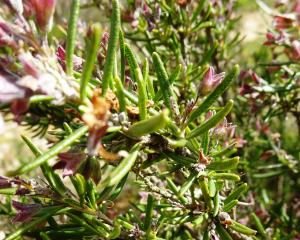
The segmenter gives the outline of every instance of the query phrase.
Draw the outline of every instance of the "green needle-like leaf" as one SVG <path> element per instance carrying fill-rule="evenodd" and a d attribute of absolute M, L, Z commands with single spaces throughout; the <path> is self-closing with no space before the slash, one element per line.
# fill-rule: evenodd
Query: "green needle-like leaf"
<path fill-rule="evenodd" d="M 142 72 L 134 55 L 130 47 L 126 44 L 125 45 L 125 52 L 129 65 L 131 73 L 132 74 L 134 79 L 137 83 L 138 87 L 138 103 L 140 120 L 142 120 L 146 119 L 147 115 L 147 96 L 146 83 L 143 78 Z"/>
<path fill-rule="evenodd" d="M 110 84 L 110 81 L 112 81 L 114 63 L 117 50 L 117 46 L 119 38 L 120 32 L 120 10 L 119 1 L 117 0 L 112 0 L 113 10 L 111 20 L 110 35 L 105 63 L 102 81 L 102 93 L 104 97 L 106 93 Z"/>
<path fill-rule="evenodd" d="M 247 235 L 255 235 L 256 233 L 256 231 L 252 229 L 247 227 L 244 225 L 237 222 L 233 220 L 232 219 L 233 224 L 229 225 L 229 229 L 230 228 L 237 232 Z"/>
<path fill-rule="evenodd" d="M 164 110 L 160 113 L 150 118 L 136 123 L 131 126 L 126 133 L 129 136 L 133 138 L 138 138 L 143 136 L 154 132 L 165 127 L 165 126 L 169 120 L 168 116 L 169 112 L 166 108 L 165 110 Z"/>
<path fill-rule="evenodd" d="M 82 102 L 84 102 L 86 98 L 88 84 L 91 78 L 94 66 L 95 61 L 97 56 L 98 49 L 100 44 L 101 30 L 101 26 L 98 24 L 94 24 L 91 28 L 91 33 L 90 40 L 87 47 L 87 52 L 86 61 L 84 65 L 83 71 L 81 79 L 80 90 L 80 98 Z"/>
<path fill-rule="evenodd" d="M 134 164 L 137 158 L 140 147 L 141 147 L 139 143 L 135 145 L 134 145 L 127 157 L 125 157 L 117 167 L 113 170 L 109 176 L 102 184 L 103 186 L 107 186 L 108 187 L 113 186 L 119 183 L 124 176 L 128 173 Z"/>
<path fill-rule="evenodd" d="M 36 168 L 49 160 L 54 157 L 63 150 L 74 143 L 74 142 L 82 136 L 87 132 L 88 128 L 87 126 L 83 126 L 77 130 L 71 135 L 67 138 L 61 141 L 55 145 L 46 152 L 34 160 L 19 168 L 18 170 L 8 173 L 10 175 L 18 175 L 26 173 Z"/>
<path fill-rule="evenodd" d="M 72 0 L 70 15 L 68 23 L 68 28 L 66 46 L 66 68 L 67 74 L 72 75 L 73 73 L 73 58 L 75 47 L 77 28 L 78 17 L 80 8 L 80 0 Z"/>
<path fill-rule="evenodd" d="M 218 171 L 224 171 L 234 169 L 236 168 L 239 162 L 239 157 L 235 157 L 227 160 L 215 161 L 209 164 L 207 168 L 211 170 Z"/>
<path fill-rule="evenodd" d="M 237 199 L 248 189 L 248 185 L 245 183 L 236 188 L 230 193 L 226 199 L 225 198 L 224 204 L 226 204 L 230 202 L 235 199 Z"/>
<path fill-rule="evenodd" d="M 214 127 L 220 122 L 224 119 L 224 118 L 231 110 L 233 106 L 233 101 L 231 100 L 229 100 L 225 107 L 212 117 L 208 120 L 202 124 L 198 127 L 194 129 L 188 134 L 186 138 L 189 139 L 196 137 L 204 133 Z"/>

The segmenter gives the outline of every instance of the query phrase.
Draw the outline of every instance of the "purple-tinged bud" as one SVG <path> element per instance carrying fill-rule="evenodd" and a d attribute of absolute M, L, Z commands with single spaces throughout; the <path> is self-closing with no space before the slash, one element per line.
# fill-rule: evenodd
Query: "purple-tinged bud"
<path fill-rule="evenodd" d="M 12 187 L 12 183 L 11 182 L 8 178 L 0 176 L 0 189 L 3 188 L 8 188 Z"/>
<path fill-rule="evenodd" d="M 16 222 L 29 222 L 34 216 L 41 208 L 42 207 L 41 204 L 26 204 L 12 200 L 12 206 L 17 210 L 17 214 L 13 219 L 12 221 L 15 223 Z"/>
<path fill-rule="evenodd" d="M 229 138 L 229 139 L 234 137 L 235 133 L 236 126 L 231 124 L 232 123 L 228 123 L 226 118 L 224 118 L 223 122 L 222 122 L 215 127 L 213 131 L 213 135 L 217 138 Z"/>
<path fill-rule="evenodd" d="M 82 152 L 68 151 L 70 152 L 66 152 L 58 154 L 60 161 L 56 163 L 53 167 L 55 169 L 63 169 L 63 177 L 68 176 L 75 174 L 78 169 L 80 165 L 86 158 L 86 154 Z"/>
<path fill-rule="evenodd" d="M 225 76 L 225 72 L 219 73 L 220 74 L 215 74 L 215 72 L 214 68 L 210 66 L 209 68 L 204 75 L 204 78 L 200 86 L 200 95 L 205 96 L 215 89 L 221 82 L 224 78 Z"/>
<path fill-rule="evenodd" d="M 39 27 L 42 31 L 46 31 L 49 25 L 51 27 L 53 15 L 55 10 L 56 0 L 31 0 L 31 3 L 34 9 L 35 14 L 36 18 L 36 21 Z"/>
<path fill-rule="evenodd" d="M 10 28 L 5 22 L 0 22 L 0 48 L 1 46 L 5 47 L 9 47 L 13 49 L 17 49 L 18 48 L 18 44 L 17 43 L 13 37 L 11 33 Z"/>

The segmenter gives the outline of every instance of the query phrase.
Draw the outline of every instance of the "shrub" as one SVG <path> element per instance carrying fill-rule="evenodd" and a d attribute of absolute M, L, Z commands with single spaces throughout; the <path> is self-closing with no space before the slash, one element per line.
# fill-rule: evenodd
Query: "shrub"
<path fill-rule="evenodd" d="M 45 152 L 37 147 L 29 136 L 22 135 L 24 142 L 32 152 L 33 158 L 0 178 L 0 193 L 8 197 L 1 204 L 1 213 L 23 224 L 10 227 L 9 240 L 24 237 L 40 239 L 263 239 L 294 239 L 297 233 L 296 211 L 289 216 L 286 211 L 286 202 L 297 197 L 291 191 L 275 206 L 266 200 L 268 196 L 276 196 L 276 190 L 267 186 L 270 176 L 276 176 L 281 185 L 284 171 L 291 173 L 283 179 L 295 187 L 299 186 L 296 156 L 299 152 L 291 150 L 288 156 L 280 142 L 264 125 L 263 121 L 272 124 L 272 117 L 280 124 L 288 111 L 299 121 L 298 97 L 299 93 L 297 20 L 289 21 L 282 15 L 275 16 L 275 31 L 267 34 L 267 42 L 272 48 L 270 52 L 264 48 L 257 53 L 260 62 L 256 68 L 240 72 L 237 61 L 247 66 L 239 57 L 241 35 L 237 30 L 239 17 L 235 1 L 129 1 L 120 3 L 116 0 L 107 2 L 97 1 L 84 4 L 77 0 L 71 2 L 70 15 L 66 24 L 57 16 L 53 22 L 56 0 L 28 1 L 5 0 L 1 7 L 0 30 L 0 107 L 7 121 L 10 117 L 22 126 L 27 126 L 34 137 L 45 138 L 50 146 Z M 96 9 L 110 17 L 109 32 L 105 24 L 81 22 L 80 15 L 81 8 Z M 276 37 L 284 34 L 282 28 L 295 33 L 283 42 Z M 270 209 L 275 212 L 280 207 L 281 213 L 271 213 L 274 218 L 260 214 Z M 284 57 L 277 53 L 277 46 L 283 48 Z M 272 161 L 260 162 L 271 153 Z M 269 66 L 279 67 L 274 73 Z M 265 180 L 259 187 L 258 178 Z M 284 222 L 284 226 L 278 226 L 278 221 Z M 300 11 L 293 6 L 293 12 Z M 259 105 L 259 110 L 252 110 Z M 270 63 L 270 55 L 274 62 Z M 252 127 L 256 123 L 259 128 Z"/>

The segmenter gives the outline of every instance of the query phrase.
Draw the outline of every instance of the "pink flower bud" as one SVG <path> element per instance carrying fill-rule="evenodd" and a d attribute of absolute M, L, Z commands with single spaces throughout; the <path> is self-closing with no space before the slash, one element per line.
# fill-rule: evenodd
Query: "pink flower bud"
<path fill-rule="evenodd" d="M 291 45 L 292 53 L 293 58 L 296 59 L 300 59 L 300 42 L 298 40 L 294 40 Z"/>
<path fill-rule="evenodd" d="M 278 30 L 287 29 L 293 26 L 294 20 L 291 16 L 283 15 L 276 15 L 274 18 L 273 22 L 274 28 Z"/>
<path fill-rule="evenodd" d="M 269 32 L 266 35 L 267 40 L 263 43 L 263 44 L 267 46 L 270 45 L 275 44 L 279 44 L 283 43 L 286 39 L 286 34 L 282 31 L 281 30 L 279 34 L 277 34 Z"/>
<path fill-rule="evenodd" d="M 35 14 L 37 23 L 40 29 L 43 31 L 47 30 L 47 28 L 50 24 L 51 25 L 53 15 L 55 10 L 56 0 L 31 0 L 31 3 L 34 9 Z"/>
<path fill-rule="evenodd" d="M 204 96 L 208 94 L 216 88 L 221 82 L 225 76 L 225 74 L 224 72 L 217 74 L 215 74 L 215 72 L 214 68 L 210 66 L 208 70 L 206 72 L 204 76 L 204 78 L 200 86 L 200 93 L 203 97 Z"/>

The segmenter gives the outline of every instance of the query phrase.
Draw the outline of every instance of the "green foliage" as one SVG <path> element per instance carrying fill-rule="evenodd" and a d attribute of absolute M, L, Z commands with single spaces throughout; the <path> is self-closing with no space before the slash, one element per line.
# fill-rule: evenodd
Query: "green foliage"
<path fill-rule="evenodd" d="M 71 5 L 67 27 L 56 15 L 52 32 L 51 25 L 55 4 L 51 6 L 34 4 L 31 17 L 25 11 L 27 2 L 5 1 L 1 10 L 0 39 L 0 85 L 0 108 L 7 121 L 13 119 L 22 126 L 27 126 L 29 132 L 22 138 L 33 154 L 31 160 L 7 173 L 8 177 L 0 177 L 0 194 L 6 197 L 0 204 L 0 214 L 22 223 L 7 230 L 8 239 L 181 239 L 296 239 L 299 235 L 299 211 L 291 202 L 297 202 L 299 182 L 297 134 L 289 134 L 285 121 L 286 116 L 292 116 L 299 129 L 299 41 L 298 22 L 280 15 L 265 45 L 253 57 L 257 64 L 249 71 L 249 61 L 239 57 L 241 37 L 238 23 L 239 5 L 233 1 L 112 1 L 88 1 L 84 4 L 74 0 Z M 93 24 L 81 24 L 80 9 L 97 10 L 97 14 L 110 19 L 109 34 L 105 32 L 108 26 L 97 18 Z M 32 133 L 45 139 L 49 145 L 47 151 L 42 151 L 28 135 Z M 281 4 L 278 12 L 296 11 L 294 7 Z M 275 27 L 283 19 L 285 24 L 292 22 L 291 26 Z M 268 6 L 257 0 L 267 13 Z M 290 35 L 280 35 L 281 31 L 287 31 Z M 49 27 L 40 31 L 40 25 Z M 86 45 L 82 40 L 85 35 Z"/>

